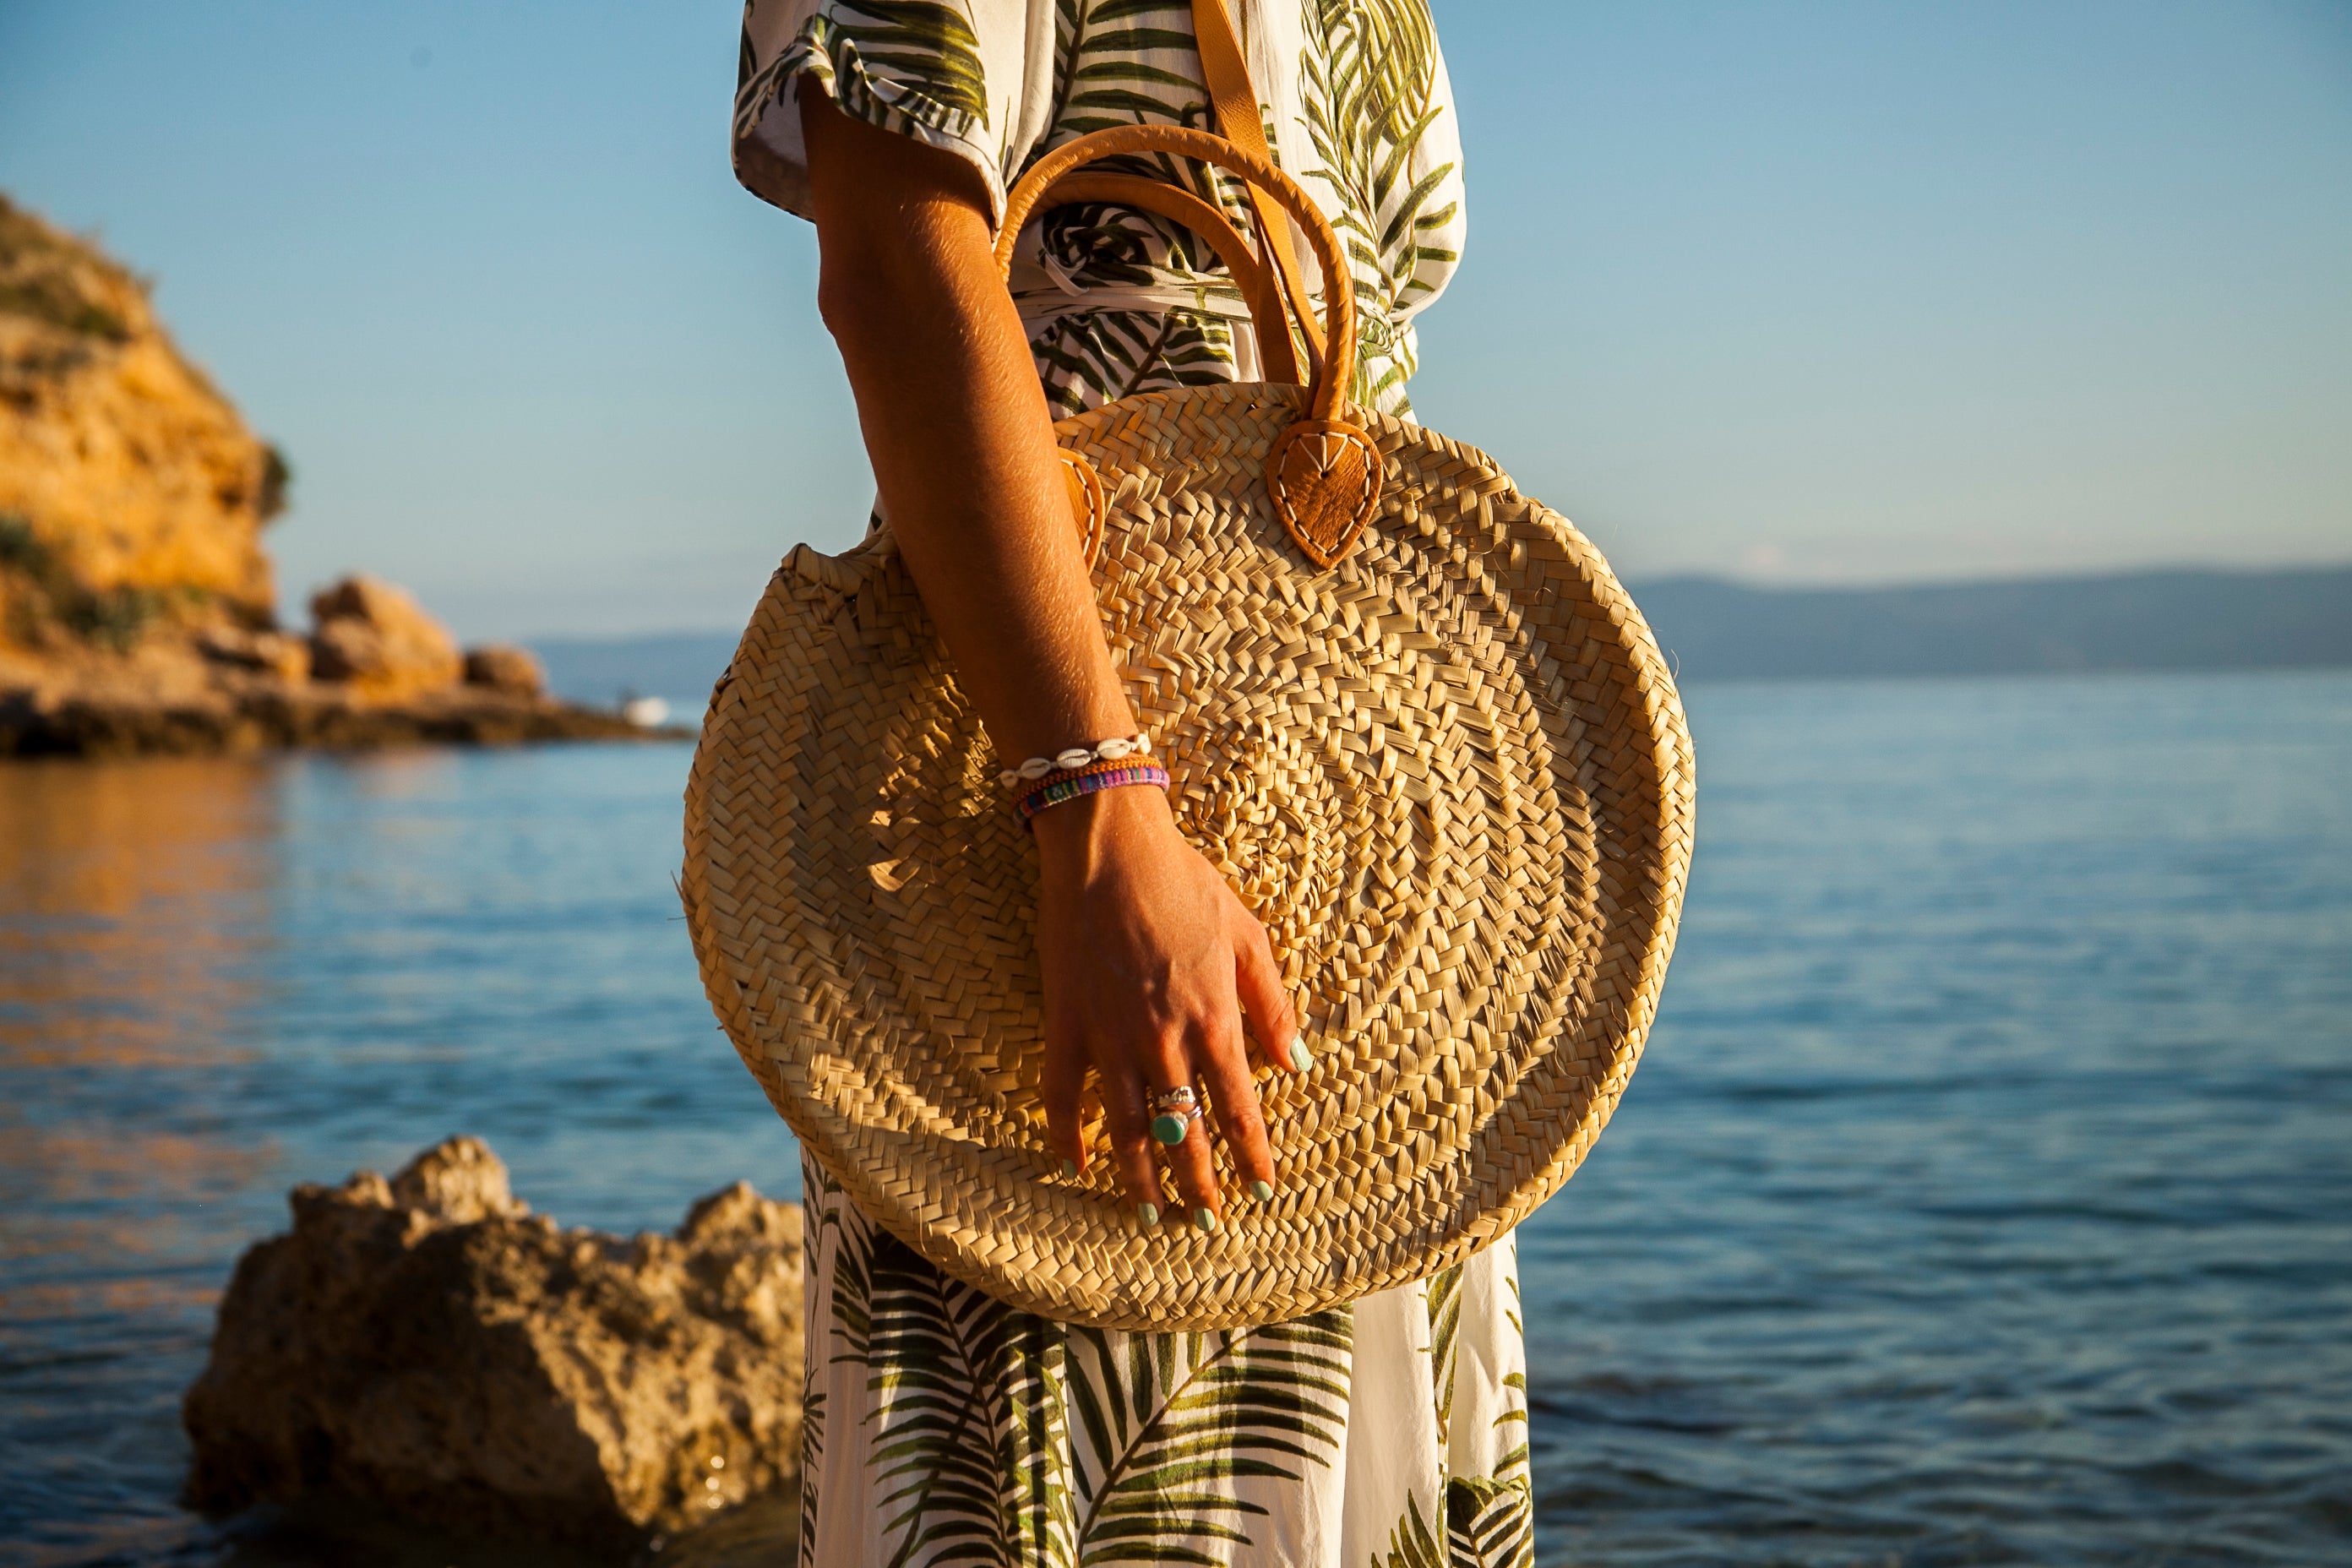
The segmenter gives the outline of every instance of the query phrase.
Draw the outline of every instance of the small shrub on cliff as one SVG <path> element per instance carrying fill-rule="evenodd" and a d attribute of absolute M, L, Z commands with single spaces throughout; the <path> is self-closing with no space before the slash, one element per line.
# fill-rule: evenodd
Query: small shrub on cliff
<path fill-rule="evenodd" d="M 82 595 L 68 606 L 63 618 L 68 629 L 86 642 L 120 653 L 134 648 L 165 608 L 164 597 L 152 589 L 121 587 Z"/>
<path fill-rule="evenodd" d="M 75 641 L 119 653 L 130 651 L 173 606 L 171 596 L 152 589 L 126 585 L 94 590 L 79 581 L 20 514 L 0 514 L 0 574 L 7 577 L 14 591 L 5 594 L 8 639 L 32 647 L 52 644 L 59 632 Z"/>
<path fill-rule="evenodd" d="M 261 521 L 266 523 L 281 515 L 288 506 L 294 470 L 279 447 L 273 443 L 264 447 L 264 464 L 257 502 L 257 510 Z"/>
<path fill-rule="evenodd" d="M 24 571 L 37 570 L 48 565 L 51 560 L 48 551 L 35 533 L 28 521 L 17 513 L 0 514 L 0 568 Z"/>

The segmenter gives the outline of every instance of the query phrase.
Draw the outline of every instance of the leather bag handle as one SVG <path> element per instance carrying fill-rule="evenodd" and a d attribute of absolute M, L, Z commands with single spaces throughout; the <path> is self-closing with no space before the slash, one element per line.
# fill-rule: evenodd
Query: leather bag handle
<path fill-rule="evenodd" d="M 1276 515 L 1299 550 L 1321 568 L 1332 567 L 1354 547 L 1378 502 L 1384 460 L 1368 435 L 1343 416 L 1356 357 L 1356 306 L 1337 234 L 1303 190 L 1266 157 L 1208 132 L 1164 124 L 1111 127 L 1075 139 L 1044 156 L 1018 181 L 1008 196 L 993 254 L 1001 276 L 1008 279 L 1019 234 L 1032 214 L 1060 191 L 1066 200 L 1073 191 L 1122 192 L 1116 199 L 1133 199 L 1153 186 L 1150 200 L 1136 203 L 1191 225 L 1198 218 L 1212 246 L 1237 259 L 1244 249 L 1238 231 L 1211 206 L 1158 181 L 1097 174 L 1066 184 L 1079 169 L 1099 159 L 1138 153 L 1182 155 L 1228 171 L 1270 196 L 1305 231 L 1326 279 L 1323 352 L 1307 385 L 1307 411 L 1278 436 L 1267 454 L 1264 479 Z M 1288 346 L 1286 323 L 1268 336 L 1277 307 L 1273 267 L 1251 258 L 1235 275 L 1260 325 L 1261 340 Z M 1098 479 L 1074 471 L 1083 461 L 1065 449 L 1075 506 L 1091 498 L 1095 509 L 1084 524 L 1091 561 L 1105 517 Z"/>
<path fill-rule="evenodd" d="M 1148 176 L 1081 171 L 1060 179 L 1038 202 L 1038 211 L 1073 203 L 1107 202 L 1150 211 L 1187 226 L 1210 244 L 1242 292 L 1255 330 L 1265 380 L 1304 384 L 1307 379 L 1299 370 L 1286 307 L 1278 279 L 1260 259 L 1248 240 L 1219 207 L 1181 186 Z"/>
<path fill-rule="evenodd" d="M 994 256 L 1001 275 L 1008 278 L 1020 230 L 1064 179 L 1087 164 L 1108 158 L 1139 153 L 1171 153 L 1222 168 L 1267 194 L 1305 232 L 1326 278 L 1344 280 L 1349 277 L 1336 232 L 1303 190 L 1265 154 L 1251 152 L 1228 138 L 1202 131 L 1170 125 L 1140 124 L 1108 128 L 1074 139 L 1039 159 L 1012 188 L 997 237 Z M 1343 282 L 1326 289 L 1322 327 L 1327 348 L 1308 384 L 1308 418 L 1323 422 L 1337 421 L 1354 371 L 1356 323 L 1353 290 Z M 1248 274 L 1241 278 L 1246 297 L 1264 269 L 1254 259 Z M 1214 231 L 1204 236 L 1223 253 Z M 1138 183 L 1174 190 L 1161 183 L 1139 179 Z"/>
<path fill-rule="evenodd" d="M 1246 57 L 1224 0 L 1191 0 L 1197 54 L 1222 134 L 1245 150 L 1272 162 L 1255 87 L 1247 68 Z M 1318 365 L 1327 347 L 1309 312 L 1309 301 L 1284 216 L 1264 189 L 1252 184 L 1247 189 L 1265 253 L 1307 339 L 1310 360 Z M 1326 287 L 1346 287 L 1349 273 L 1332 271 L 1327 262 L 1323 271 Z"/>
<path fill-rule="evenodd" d="M 1042 207 L 1078 201 L 1117 202 L 1171 217 L 1207 239 L 1233 276 L 1250 310 L 1267 376 L 1306 384 L 1307 409 L 1272 443 L 1264 479 L 1277 517 L 1295 543 L 1318 566 L 1331 568 L 1355 546 L 1379 501 L 1384 460 L 1366 433 L 1342 416 L 1357 353 L 1354 289 L 1336 231 L 1309 198 L 1272 160 L 1243 50 L 1223 0 L 1192 0 L 1196 46 L 1223 135 L 1166 124 L 1113 127 L 1075 139 L 1037 161 L 1010 192 L 994 250 L 1000 275 L 1009 279 L 1014 246 L 1030 216 Z M 1255 219 L 1260 254 L 1253 255 L 1238 229 L 1217 206 L 1178 186 L 1138 175 L 1077 172 L 1097 160 L 1139 153 L 1170 153 L 1219 167 L 1243 179 Z M 1065 447 L 1062 456 L 1090 566 L 1100 546 L 1108 506 L 1100 480 L 1084 458 Z M 1325 281 L 1324 321 L 1312 319 L 1287 219 L 1305 232 Z M 1290 327 L 1294 318 L 1308 352 L 1310 374 L 1301 377 Z"/>
<path fill-rule="evenodd" d="M 1183 224 L 1209 241 L 1241 287 L 1255 328 L 1266 380 L 1306 384 L 1326 351 L 1320 325 L 1313 319 L 1286 215 L 1268 191 L 1245 182 L 1262 259 L 1244 264 L 1236 258 L 1248 248 L 1223 211 L 1184 191 L 1141 175 L 1093 175 L 1066 179 L 1039 204 L 1042 208 L 1079 201 L 1110 201 L 1152 212 Z M 1272 162 L 1244 48 L 1224 0 L 1190 0 L 1197 57 L 1219 132 L 1243 149 Z M 1308 374 L 1301 374 L 1289 323 L 1295 316 L 1308 353 Z M 1173 198 L 1156 195 L 1155 189 L 1176 191 Z M 1087 192 L 1075 189 L 1074 179 L 1082 180 Z"/>

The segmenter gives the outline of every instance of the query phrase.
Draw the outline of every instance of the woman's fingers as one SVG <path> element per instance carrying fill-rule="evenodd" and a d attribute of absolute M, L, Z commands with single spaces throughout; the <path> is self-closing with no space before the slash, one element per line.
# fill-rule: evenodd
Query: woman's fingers
<path fill-rule="evenodd" d="M 1261 1202 L 1271 1197 L 1276 1173 L 1252 1074 L 1238 1029 L 1229 1028 L 1202 1037 L 1197 1055 L 1198 1072 L 1209 1090 L 1217 1133 L 1223 1141 L 1242 1186 Z"/>
<path fill-rule="evenodd" d="M 1141 1078 L 1130 1070 L 1105 1075 L 1104 1098 L 1105 1120 L 1116 1166 L 1139 1222 L 1148 1227 L 1161 1223 L 1163 1195 L 1143 1103 L 1150 1091 Z"/>
<path fill-rule="evenodd" d="M 1304 1072 L 1310 1064 L 1279 969 L 1262 925 L 1234 898 L 1233 903 L 1235 918 L 1235 985 L 1240 1005 L 1264 1053 L 1281 1071 Z"/>
<path fill-rule="evenodd" d="M 1167 1164 L 1187 1212 L 1184 1217 L 1202 1230 L 1216 1229 L 1220 1206 L 1207 1125 L 1198 1114 L 1193 1064 L 1181 1041 L 1164 1039 L 1156 1043 L 1147 1072 L 1150 1118 L 1154 1146 Z M 1179 1089 L 1192 1092 L 1192 1104 L 1171 1102 L 1169 1097 Z M 1162 1136 L 1163 1132 L 1179 1133 L 1172 1143 Z"/>
<path fill-rule="evenodd" d="M 1045 1034 L 1045 1059 L 1040 1087 L 1041 1098 L 1047 1118 L 1049 1142 L 1066 1163 L 1065 1171 L 1075 1175 L 1085 1168 L 1087 1157 L 1082 1140 L 1081 1100 L 1088 1062 L 1081 1042 L 1049 1015 Z"/>
<path fill-rule="evenodd" d="M 1174 1145 L 1161 1144 L 1160 1148 L 1186 1208 L 1186 1219 L 1202 1231 L 1215 1231 L 1221 1223 L 1221 1210 L 1208 1125 L 1204 1118 L 1194 1116 L 1187 1119 L 1181 1138 Z"/>

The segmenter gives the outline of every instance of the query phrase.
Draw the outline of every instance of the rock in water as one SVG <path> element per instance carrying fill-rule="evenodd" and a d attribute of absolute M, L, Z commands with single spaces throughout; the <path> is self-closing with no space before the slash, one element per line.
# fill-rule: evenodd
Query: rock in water
<path fill-rule="evenodd" d="M 465 670 L 456 640 L 404 590 L 380 579 L 362 574 L 347 577 L 313 596 L 310 606 L 316 627 L 311 641 L 311 671 L 317 678 L 346 683 L 355 695 L 380 701 L 394 701 L 448 689 L 459 682 Z"/>
<path fill-rule="evenodd" d="M 467 684 L 523 697 L 537 697 L 544 693 L 546 675 L 539 659 L 526 648 L 506 644 L 486 644 L 470 648 L 465 653 L 464 674 Z"/>
<path fill-rule="evenodd" d="M 510 1196 L 505 1167 L 480 1141 L 460 1136 L 425 1152 L 391 1180 L 362 1171 L 336 1189 L 304 1184 L 290 1194 L 294 1232 L 257 1244 L 241 1258 L 223 1303 L 209 1364 L 183 1404 L 195 1453 L 186 1501 L 213 1514 L 312 1496 L 357 1498 L 441 1528 L 624 1552 L 789 1484 L 797 1470 L 802 1383 L 802 1212 L 740 1184 L 697 1201 L 674 1236 L 623 1238 L 559 1226 Z"/>

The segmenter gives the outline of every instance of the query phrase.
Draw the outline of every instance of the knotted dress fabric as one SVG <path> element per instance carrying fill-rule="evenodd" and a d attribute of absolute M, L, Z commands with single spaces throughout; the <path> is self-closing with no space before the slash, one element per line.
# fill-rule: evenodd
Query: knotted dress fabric
<path fill-rule="evenodd" d="M 1509 1236 L 1459 1267 L 1295 1321 L 1205 1332 L 1134 1333 L 1072 1325 L 1014 1310 L 952 1279 L 869 1221 L 813 1160 L 803 1162 L 809 1256 L 802 1562 L 834 1568 L 865 1564 L 1184 1563 L 1293 1568 L 1528 1563 L 1532 1558 L 1525 1370 L 1515 1246 Z M 789 211 L 808 215 L 798 95 L 823 91 L 851 116 L 956 154 L 978 171 L 994 214 L 1026 165 L 1062 142 L 1116 124 L 1213 125 L 1185 0 L 755 0 L 746 10 L 733 127 L 734 166 L 746 187 Z M 1465 226 L 1459 143 L 1445 68 L 1423 0 L 1262 0 L 1237 12 L 1271 149 L 1339 230 L 1350 256 L 1362 343 L 1353 401 L 1404 416 L 1417 312 L 1438 296 L 1459 259 Z M 1103 203 L 1045 212 L 1022 237 L 1011 282 L 1055 418 L 1142 392 L 1259 378 L 1257 348 L 1243 301 L 1204 242 L 1163 218 Z M 1138 157 L 1127 168 L 1191 187 L 1247 227 L 1250 207 L 1234 181 L 1171 160 Z"/>

